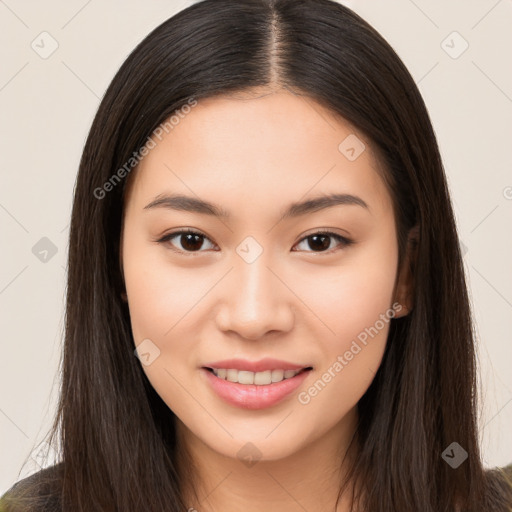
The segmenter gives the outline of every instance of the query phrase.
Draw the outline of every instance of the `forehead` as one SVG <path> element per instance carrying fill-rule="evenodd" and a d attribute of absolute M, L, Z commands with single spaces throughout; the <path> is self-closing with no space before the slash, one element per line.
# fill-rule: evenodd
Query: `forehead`
<path fill-rule="evenodd" d="M 134 173 L 129 200 L 148 202 L 159 194 L 175 191 L 199 196 L 228 206 L 230 202 L 252 203 L 259 200 L 266 204 L 281 204 L 319 193 L 350 193 L 369 198 L 374 207 L 386 208 L 390 201 L 377 160 L 367 140 L 346 121 L 310 98 L 284 92 L 239 94 L 202 99 L 175 123 L 173 128 L 159 138 L 152 137 L 156 145 L 143 159 Z"/>

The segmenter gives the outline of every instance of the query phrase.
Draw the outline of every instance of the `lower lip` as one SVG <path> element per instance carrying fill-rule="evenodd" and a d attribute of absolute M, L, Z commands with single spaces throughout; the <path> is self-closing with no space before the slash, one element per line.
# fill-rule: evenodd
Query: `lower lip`
<path fill-rule="evenodd" d="M 201 368 L 209 383 L 218 396 L 230 404 L 240 408 L 256 410 L 270 407 L 275 405 L 295 391 L 309 374 L 311 370 L 305 370 L 291 378 L 285 379 L 280 382 L 272 383 L 268 385 L 246 385 L 232 382 L 216 377 L 211 371 Z"/>

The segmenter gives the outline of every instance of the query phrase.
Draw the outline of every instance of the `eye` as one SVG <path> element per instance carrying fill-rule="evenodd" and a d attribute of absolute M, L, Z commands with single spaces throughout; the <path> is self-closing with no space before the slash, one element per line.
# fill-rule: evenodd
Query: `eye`
<path fill-rule="evenodd" d="M 199 250 L 203 244 L 203 240 L 209 240 L 204 234 L 190 229 L 187 229 L 168 234 L 157 241 L 161 243 L 171 243 L 172 240 L 177 238 L 181 246 L 173 249 L 179 252 L 204 252 Z"/>
<path fill-rule="evenodd" d="M 163 243 L 170 243 L 172 249 L 184 253 L 205 252 L 200 250 L 205 240 L 210 242 L 214 246 L 210 239 L 200 232 L 189 229 L 169 233 L 156 242 Z M 332 239 L 338 240 L 338 246 L 345 247 L 351 245 L 353 241 L 336 233 L 325 231 L 320 231 L 309 235 L 303 238 L 296 246 L 302 243 L 307 242 L 308 247 L 313 250 L 308 252 L 331 252 L 332 249 L 331 244 Z M 175 239 L 177 239 L 181 247 L 177 247 L 171 242 Z"/>
<path fill-rule="evenodd" d="M 319 232 L 313 233 L 305 237 L 301 240 L 297 246 L 303 243 L 307 243 L 307 246 L 314 250 L 305 252 L 334 252 L 329 250 L 331 249 L 331 243 L 332 239 L 339 241 L 338 246 L 346 247 L 354 243 L 353 241 L 336 233 L 325 231 L 321 231 Z"/>

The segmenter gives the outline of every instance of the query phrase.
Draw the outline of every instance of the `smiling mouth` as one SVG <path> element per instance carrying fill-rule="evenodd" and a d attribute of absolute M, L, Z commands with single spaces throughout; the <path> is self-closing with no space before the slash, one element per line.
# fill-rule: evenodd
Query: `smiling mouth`
<path fill-rule="evenodd" d="M 214 368 L 205 367 L 205 369 L 212 373 L 220 379 L 239 384 L 263 386 L 281 382 L 284 380 L 290 379 L 301 373 L 312 370 L 312 367 L 308 367 L 297 370 L 290 370 L 276 369 L 257 372 L 236 369 Z"/>

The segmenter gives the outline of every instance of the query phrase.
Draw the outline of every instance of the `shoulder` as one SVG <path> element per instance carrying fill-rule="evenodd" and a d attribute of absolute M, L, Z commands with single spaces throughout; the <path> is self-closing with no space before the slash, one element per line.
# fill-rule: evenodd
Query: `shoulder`
<path fill-rule="evenodd" d="M 61 463 L 41 470 L 15 483 L 0 499 L 0 512 L 62 512 L 60 496 L 63 468 L 63 464 Z"/>
<path fill-rule="evenodd" d="M 485 510 L 495 510 L 499 512 L 512 510 L 512 464 L 509 464 L 507 467 L 487 469 L 485 473 L 486 481 L 486 494 L 485 499 L 487 508 Z"/>
<path fill-rule="evenodd" d="M 0 499 L 0 512 L 62 512 L 62 508 L 60 496 L 64 465 L 60 463 L 40 471 L 21 480 L 12 486 Z M 505 467 L 486 469 L 485 474 L 487 487 L 485 499 L 486 510 L 499 512 L 503 511 L 510 512 L 512 505 L 512 463 Z"/>

